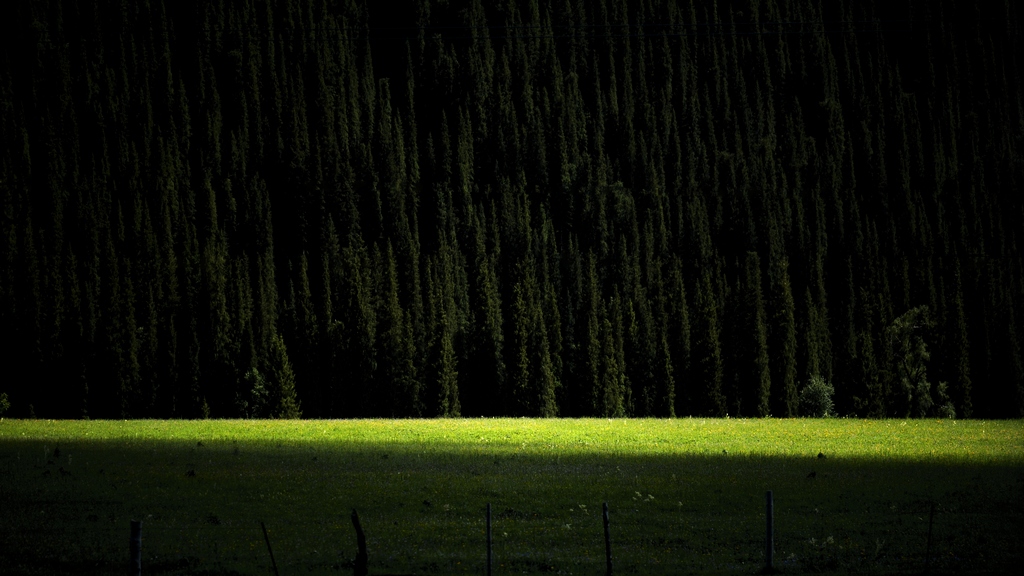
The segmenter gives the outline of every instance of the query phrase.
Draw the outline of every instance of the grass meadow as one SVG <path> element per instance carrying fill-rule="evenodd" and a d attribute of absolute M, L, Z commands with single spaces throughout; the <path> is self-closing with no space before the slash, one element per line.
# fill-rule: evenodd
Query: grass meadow
<path fill-rule="evenodd" d="M 259 521 L 265 522 L 281 575 L 351 573 L 357 545 L 349 514 L 357 508 L 366 532 L 371 574 L 485 574 L 485 504 L 493 504 L 494 574 L 604 574 L 604 548 L 601 505 L 608 501 L 615 574 L 755 574 L 764 564 L 765 491 L 775 493 L 775 565 L 785 573 L 920 573 L 925 569 L 930 512 L 935 504 L 929 568 L 935 573 L 1015 573 L 1024 562 L 1024 422 L 1019 421 L 735 419 L 613 420 L 456 419 L 452 420 L 262 421 L 0 421 L 0 571 L 6 574 L 122 574 L 128 565 L 129 520 L 142 520 L 144 574 L 273 574 Z"/>

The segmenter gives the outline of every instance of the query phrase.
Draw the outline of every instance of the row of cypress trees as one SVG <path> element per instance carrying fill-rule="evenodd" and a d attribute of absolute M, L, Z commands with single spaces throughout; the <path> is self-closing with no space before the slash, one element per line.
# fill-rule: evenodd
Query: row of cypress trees
<path fill-rule="evenodd" d="M 1 385 L 16 415 L 75 417 L 320 417 L 476 415 L 796 416 L 801 388 L 814 376 L 833 382 L 837 413 L 872 417 L 945 414 L 1010 418 L 1024 414 L 1024 373 L 1015 307 L 1024 294 L 1019 238 L 1024 204 L 1014 190 L 1021 180 L 1024 125 L 1018 11 L 1010 1 L 979 6 L 962 0 L 830 3 L 808 1 L 410 0 L 402 13 L 358 1 L 91 2 L 23 0 L 2 8 L 0 187 L 3 237 L 0 247 L 0 353 L 9 375 Z"/>

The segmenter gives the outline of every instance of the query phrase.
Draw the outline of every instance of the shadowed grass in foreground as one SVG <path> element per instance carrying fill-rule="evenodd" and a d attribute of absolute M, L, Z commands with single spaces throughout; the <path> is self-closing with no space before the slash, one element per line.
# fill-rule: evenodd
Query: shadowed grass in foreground
<path fill-rule="evenodd" d="M 602 574 L 605 566 L 600 503 L 608 501 L 617 574 L 754 573 L 763 563 L 764 491 L 775 491 L 776 564 L 786 572 L 919 572 L 924 568 L 930 507 L 936 503 L 931 565 L 938 572 L 1010 572 L 1024 560 L 1019 534 L 1024 526 L 1024 422 L 1004 422 L 686 419 L 682 420 L 545 420 L 101 422 L 0 421 L 0 562 L 8 573 L 121 573 L 126 562 L 129 519 L 143 520 L 143 566 L 146 574 L 269 574 L 271 567 L 258 521 L 266 522 L 282 574 L 349 573 L 356 549 L 350 514 L 357 507 L 367 534 L 371 572 L 484 573 L 484 509 L 492 502 L 496 574 L 547 573 Z"/>

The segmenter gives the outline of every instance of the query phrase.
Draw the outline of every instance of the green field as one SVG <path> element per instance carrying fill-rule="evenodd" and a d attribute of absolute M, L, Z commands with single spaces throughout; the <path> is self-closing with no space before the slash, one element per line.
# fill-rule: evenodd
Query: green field
<path fill-rule="evenodd" d="M 786 573 L 824 572 L 919 573 L 925 566 L 931 505 L 935 508 L 930 564 L 933 572 L 1014 573 L 1024 562 L 1024 422 L 960 421 L 762 420 L 463 420 L 257 421 L 0 421 L 0 565 L 4 574 L 49 573 L 122 574 L 127 564 L 130 519 L 143 520 L 143 569 L 146 574 L 271 574 L 272 570 L 259 522 L 265 521 L 281 575 L 349 573 L 357 547 L 349 513 L 357 507 L 367 534 L 371 575 L 388 572 L 426 574 L 485 573 L 485 504 L 493 506 L 495 574 L 604 574 L 601 504 L 609 502 L 616 574 L 755 573 L 763 564 L 765 490 L 775 492 L 776 564 Z"/>

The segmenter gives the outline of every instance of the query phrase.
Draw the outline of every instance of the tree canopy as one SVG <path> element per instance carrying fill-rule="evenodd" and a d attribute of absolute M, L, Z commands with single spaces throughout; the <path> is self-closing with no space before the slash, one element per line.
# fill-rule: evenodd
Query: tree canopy
<path fill-rule="evenodd" d="M 799 416 L 801 385 L 817 378 L 834 386 L 834 413 L 873 417 L 935 414 L 945 406 L 962 416 L 1024 416 L 1024 362 L 1015 307 L 1024 301 L 1021 236 L 1024 213 L 1024 114 L 1019 7 L 1013 2 L 878 0 L 838 3 L 803 0 L 499 0 L 408 0 L 407 6 L 347 0 L 197 1 L 15 0 L 0 8 L 0 354 L 7 375 L 0 383 L 12 416 L 79 417 L 635 416 Z"/>

